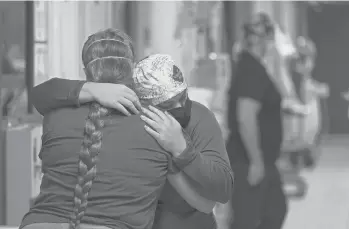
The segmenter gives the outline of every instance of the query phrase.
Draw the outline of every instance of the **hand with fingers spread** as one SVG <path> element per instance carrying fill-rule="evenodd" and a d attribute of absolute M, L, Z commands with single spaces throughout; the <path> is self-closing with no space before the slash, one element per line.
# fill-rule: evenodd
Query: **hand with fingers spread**
<path fill-rule="evenodd" d="M 121 112 L 126 115 L 131 115 L 131 113 L 138 114 L 141 109 L 141 105 L 137 96 L 135 92 L 126 86 L 121 84 L 97 83 L 86 83 L 84 86 L 93 98 L 94 101 L 96 101 L 102 105 L 109 108 L 113 108 Z"/>
<path fill-rule="evenodd" d="M 150 135 L 154 137 L 157 141 L 166 151 L 170 152 L 173 156 L 177 157 L 186 149 L 187 145 L 186 141 L 184 137 L 180 123 L 171 115 L 167 111 L 163 112 L 156 108 L 149 105 L 149 109 L 143 108 L 142 110 L 145 115 L 141 115 L 141 119 L 146 123 L 145 129 Z"/>

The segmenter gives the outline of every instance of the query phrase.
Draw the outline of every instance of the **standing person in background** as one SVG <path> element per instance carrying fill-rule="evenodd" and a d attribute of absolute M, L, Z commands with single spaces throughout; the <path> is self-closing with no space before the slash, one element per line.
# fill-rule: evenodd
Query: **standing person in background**
<path fill-rule="evenodd" d="M 244 25 L 244 47 L 239 55 L 234 78 L 229 94 L 228 117 L 228 124 L 230 131 L 227 143 L 227 150 L 234 173 L 236 185 L 231 200 L 232 209 L 231 216 L 232 223 L 230 229 L 281 229 L 287 210 L 286 198 L 283 191 L 281 179 L 276 164 L 280 154 L 282 139 L 281 95 L 278 83 L 268 72 L 265 59 L 274 41 L 274 26 L 267 14 L 260 13 L 253 16 L 253 21 Z"/>
<path fill-rule="evenodd" d="M 320 114 L 322 113 L 320 100 L 329 96 L 329 88 L 327 84 L 319 82 L 313 78 L 312 73 L 315 65 L 315 61 L 317 53 L 315 45 L 311 40 L 303 37 L 299 37 L 296 42 L 298 54 L 294 61 L 294 68 L 293 72 L 295 76 L 293 79 L 296 84 L 296 89 L 299 100 L 308 110 L 308 114 L 301 117 L 299 124 L 300 135 L 299 137 L 308 148 L 300 152 L 298 152 L 304 159 L 305 166 L 309 167 L 313 167 L 314 165 L 316 153 L 315 146 L 319 143 L 321 130 L 323 126 L 322 118 L 325 118 Z M 295 157 L 298 154 L 294 154 Z"/>

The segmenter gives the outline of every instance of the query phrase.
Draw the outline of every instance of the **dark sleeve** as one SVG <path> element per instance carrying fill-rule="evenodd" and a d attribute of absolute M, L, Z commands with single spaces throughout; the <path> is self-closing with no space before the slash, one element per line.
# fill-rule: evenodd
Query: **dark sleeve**
<path fill-rule="evenodd" d="M 221 130 L 218 123 L 215 118 L 213 113 L 207 110 L 207 114 L 203 115 L 200 121 L 194 131 L 193 136 L 185 135 L 187 142 L 187 147 L 180 157 L 172 158 L 177 167 L 187 174 L 191 178 L 195 181 L 194 187 L 195 186 L 200 195 L 210 200 L 223 203 L 227 202 L 230 198 L 233 185 L 233 173 L 230 164 Z"/>
<path fill-rule="evenodd" d="M 31 102 L 41 115 L 43 115 L 49 112 L 54 109 L 65 107 L 74 106 L 79 106 L 79 96 L 81 89 L 85 82 L 86 81 L 71 80 L 56 78 L 54 78 L 36 86 L 32 89 L 30 93 L 29 98 Z"/>
<path fill-rule="evenodd" d="M 268 84 L 268 80 L 269 80 L 263 67 L 256 65 L 258 66 L 250 65 L 249 67 L 247 63 L 240 63 L 244 66 L 241 66 L 241 71 L 239 71 L 238 79 L 237 79 L 236 83 L 237 83 L 236 87 L 234 87 L 237 91 L 237 96 L 240 97 L 250 98 L 255 100 L 261 102 L 267 89 Z"/>

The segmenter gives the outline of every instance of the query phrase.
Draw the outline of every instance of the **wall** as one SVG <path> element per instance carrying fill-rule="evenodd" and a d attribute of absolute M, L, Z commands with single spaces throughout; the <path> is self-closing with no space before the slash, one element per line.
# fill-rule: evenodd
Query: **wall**
<path fill-rule="evenodd" d="M 291 35 L 292 39 L 295 39 L 297 36 L 297 3 L 293 2 L 289 2 L 285 1 L 286 2 L 279 2 L 281 3 L 280 16 L 279 15 L 281 25 L 283 26 L 281 27 Z"/>
<path fill-rule="evenodd" d="M 0 32 L 1 30 L 0 44 L 2 45 L 4 41 L 10 47 L 16 46 L 17 51 L 15 57 L 23 59 L 25 55 L 25 2 L 0 1 L 0 17 L 1 15 L 0 24 Z M 6 207 L 6 189 L 5 185 L 6 181 L 6 143 L 6 136 L 5 131 L 7 128 L 7 121 L 2 120 L 3 118 L 1 116 L 0 125 L 0 225 L 4 225 L 6 217 L 6 212 L 4 211 Z M 0 49 L 0 53 L 2 56 L 3 49 Z M 3 89 L 1 95 L 4 96 Z"/>
<path fill-rule="evenodd" d="M 56 77 L 76 79 L 78 75 L 78 67 L 77 63 L 78 57 L 77 53 L 78 51 L 78 41 L 75 35 L 78 30 L 78 2 L 53 2 L 48 3 L 48 44 L 49 66 L 48 71 L 49 77 Z"/>
<path fill-rule="evenodd" d="M 87 2 L 53 2 L 49 2 L 49 57 L 49 75 L 73 79 L 83 79 L 84 75 L 81 64 L 80 57 L 82 46 L 88 35 L 101 29 L 111 27 L 122 29 L 126 31 L 133 37 L 135 44 L 135 50 L 138 55 L 138 59 L 142 58 L 151 51 L 165 53 L 172 55 L 178 64 L 183 64 L 182 50 L 179 46 L 178 41 L 174 35 L 180 9 L 181 1 L 128 2 L 120 1 L 113 2 L 95 1 Z M 265 11 L 274 19 L 280 11 L 278 20 L 282 22 L 284 28 L 293 32 L 294 28 L 292 15 L 294 15 L 293 2 L 256 1 L 254 2 L 237 2 L 234 11 L 235 36 L 234 40 L 241 39 L 241 27 L 244 22 L 248 20 L 252 12 Z"/>
<path fill-rule="evenodd" d="M 348 109 L 348 102 L 343 99 L 341 93 L 348 91 L 349 85 L 349 79 L 348 75 L 349 69 L 348 61 L 349 57 L 349 48 L 348 44 L 349 36 L 349 28 L 348 24 L 349 18 L 349 5 L 344 2 L 337 2 L 339 3 L 324 5 L 321 11 L 317 12 L 312 9 L 308 8 L 308 22 L 309 36 L 315 43 L 317 50 L 317 54 L 315 67 L 313 71 L 313 77 L 320 82 L 325 82 L 329 85 L 330 91 L 330 95 L 327 100 L 326 109 L 329 117 L 329 130 L 330 134 L 349 134 Z"/>
<path fill-rule="evenodd" d="M 134 46 L 135 56 L 136 61 L 142 59 L 149 54 L 154 51 L 154 52 L 158 51 L 152 48 L 151 35 L 153 31 L 151 31 L 153 21 L 152 20 L 153 15 L 152 14 L 152 10 L 153 2 L 149 2 L 145 1 L 139 2 L 129 1 L 124 4 L 125 6 L 126 15 L 124 16 L 125 24 L 124 22 L 125 27 L 125 31 L 132 37 Z M 159 52 L 163 51 L 161 48 Z"/>
<path fill-rule="evenodd" d="M 1 21 L 3 27 L 1 33 L 2 36 L 9 48 L 13 45 L 18 46 L 19 50 L 19 57 L 24 59 L 25 53 L 25 30 L 26 26 L 25 21 L 25 2 L 5 1 L 0 1 L 0 9 Z"/>
<path fill-rule="evenodd" d="M 49 4 L 48 40 L 49 50 L 49 77 L 57 77 L 73 79 L 83 79 L 85 78 L 81 62 L 81 51 L 84 43 L 89 35 L 99 30 L 111 27 L 112 23 L 112 2 L 82 2 L 78 1 L 60 2 L 51 1 Z"/>
<path fill-rule="evenodd" d="M 176 40 L 174 35 L 177 23 L 177 15 L 179 12 L 181 1 L 155 1 L 151 3 L 151 45 L 154 52 L 170 54 L 179 65 L 181 62 L 181 51 Z"/>

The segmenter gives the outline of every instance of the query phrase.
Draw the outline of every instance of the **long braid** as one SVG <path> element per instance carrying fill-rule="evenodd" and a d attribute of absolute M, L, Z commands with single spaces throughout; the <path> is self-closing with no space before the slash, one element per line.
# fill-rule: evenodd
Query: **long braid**
<path fill-rule="evenodd" d="M 96 170 L 97 157 L 100 152 L 101 147 L 102 143 L 102 134 L 101 130 L 104 125 L 103 120 L 100 119 L 107 114 L 107 110 L 103 108 L 97 103 L 93 103 L 90 107 L 90 111 L 86 121 L 84 132 L 84 139 L 82 145 L 81 151 L 79 152 L 78 177 L 78 182 L 75 187 L 74 206 L 73 216 L 71 222 L 71 228 L 78 228 L 81 220 L 87 208 L 87 198 L 92 186 L 92 183 L 96 176 L 97 168 Z"/>
<path fill-rule="evenodd" d="M 87 81 L 106 83 L 120 83 L 127 84 L 132 78 L 133 52 L 131 39 L 124 33 L 118 30 L 113 30 L 109 29 L 97 33 L 89 37 L 85 43 L 83 48 L 82 57 L 86 70 Z M 81 221 L 86 211 L 88 204 L 88 196 L 97 173 L 97 166 L 98 155 L 100 152 L 102 144 L 102 130 L 104 126 L 103 118 L 109 114 L 108 109 L 102 106 L 98 103 L 91 103 L 84 130 L 84 138 L 78 158 L 78 170 L 77 183 L 74 192 L 74 205 L 70 223 L 70 229 L 79 229 Z"/>

